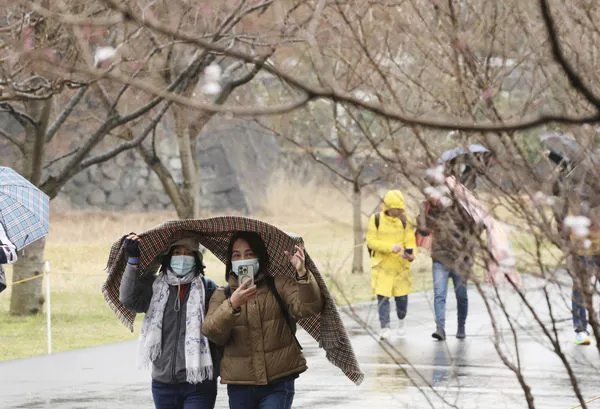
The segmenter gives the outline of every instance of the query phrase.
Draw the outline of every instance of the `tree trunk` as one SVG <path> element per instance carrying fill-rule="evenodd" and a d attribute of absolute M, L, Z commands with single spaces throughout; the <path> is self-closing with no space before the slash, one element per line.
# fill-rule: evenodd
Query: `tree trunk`
<path fill-rule="evenodd" d="M 42 292 L 44 251 L 45 245 L 45 239 L 41 239 L 28 246 L 18 254 L 19 260 L 13 267 L 13 283 L 33 277 L 41 276 L 13 286 L 10 305 L 10 314 L 15 315 L 33 315 L 42 312 L 43 305 L 45 300 Z"/>
<path fill-rule="evenodd" d="M 354 247 L 353 256 L 352 273 L 357 274 L 361 274 L 364 272 L 363 267 L 363 257 L 364 249 L 363 242 L 364 242 L 362 225 L 361 198 L 361 192 L 359 184 L 355 182 L 353 189 L 352 203 L 353 207 L 353 217 L 354 239 Z"/>
<path fill-rule="evenodd" d="M 189 115 L 184 108 L 175 107 L 173 110 L 175 118 L 176 128 L 181 165 L 182 165 L 183 185 L 181 193 L 187 208 L 185 214 L 178 214 L 181 219 L 193 218 L 198 218 L 200 211 L 199 200 L 200 188 L 196 154 L 192 148 L 194 145 L 190 136 Z"/>
<path fill-rule="evenodd" d="M 52 102 L 50 98 L 49 100 L 30 101 L 24 104 L 28 115 L 36 121 L 36 125 L 30 124 L 25 125 L 25 138 L 22 171 L 22 175 L 35 185 L 40 185 L 45 147 L 45 134 L 47 129 Z M 36 314 L 42 311 L 44 300 L 42 293 L 42 278 L 37 278 L 14 286 L 12 290 L 10 309 L 10 314 L 17 315 L 25 315 Z M 45 243 L 45 238 L 29 245 L 24 250 L 19 252 L 19 259 L 13 267 L 13 282 L 41 275 L 43 271 L 43 266 Z"/>
<path fill-rule="evenodd" d="M 137 150 L 140 154 L 146 163 L 150 166 L 152 170 L 157 176 L 161 182 L 165 191 L 169 196 L 174 206 L 179 217 L 182 218 L 181 214 L 186 214 L 188 207 L 184 202 L 177 185 L 170 171 L 155 154 L 153 151 L 140 144 L 137 148 Z"/>

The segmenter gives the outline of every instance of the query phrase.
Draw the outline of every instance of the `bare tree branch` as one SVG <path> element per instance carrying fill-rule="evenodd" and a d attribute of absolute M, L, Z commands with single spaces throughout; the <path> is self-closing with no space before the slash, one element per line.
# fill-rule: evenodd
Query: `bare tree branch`
<path fill-rule="evenodd" d="M 39 5 L 34 1 L 17 0 L 17 2 L 43 16 L 69 25 L 88 26 L 111 26 L 127 22 L 122 14 L 116 14 L 109 17 L 83 17 L 76 15 L 64 13 L 57 13 L 50 10 Z"/>
<path fill-rule="evenodd" d="M 65 154 L 53 159 L 50 161 L 45 165 L 44 165 L 43 169 L 46 169 L 50 167 L 54 164 L 64 159 L 69 157 L 78 152 L 80 148 L 78 146 L 77 148 Z"/>
<path fill-rule="evenodd" d="M 80 102 L 87 90 L 89 86 L 84 86 L 77 91 L 75 95 L 71 98 L 61 113 L 51 125 L 48 130 L 46 134 L 46 143 L 49 143 L 55 135 L 66 120 L 71 114 L 76 105 Z"/>
<path fill-rule="evenodd" d="M 4 137 L 6 139 L 14 145 L 22 152 L 24 151 L 24 146 L 23 142 L 19 141 L 19 140 L 12 136 L 2 129 L 0 129 L 0 136 Z"/>
<path fill-rule="evenodd" d="M 176 209 L 183 209 L 186 205 L 185 201 L 176 183 L 169 170 L 162 162 L 156 154 L 154 143 L 154 137 L 153 139 L 153 149 L 151 150 L 141 144 L 137 146 L 137 150 L 146 162 L 159 177 L 159 179 L 165 190 L 171 199 L 173 204 Z"/>
<path fill-rule="evenodd" d="M 312 99 L 323 98 L 356 106 L 407 124 L 442 130 L 458 130 L 466 132 L 509 132 L 528 129 L 552 122 L 563 124 L 580 124 L 600 122 L 600 113 L 578 117 L 573 117 L 561 115 L 544 115 L 511 123 L 465 123 L 446 120 L 425 119 L 408 115 L 383 105 L 361 100 L 350 94 L 339 91 L 326 90 L 313 87 L 296 78 L 282 72 L 259 58 L 206 41 L 195 35 L 189 34 L 161 23 L 149 15 L 137 16 L 123 5 L 110 0 L 106 0 L 110 6 L 123 13 L 129 19 L 162 33 L 197 45 L 208 50 L 214 51 L 252 63 L 282 79 L 298 90 L 303 91 L 306 95 L 298 100 L 287 104 L 261 109 L 253 109 L 246 107 L 217 106 L 213 104 L 204 104 L 184 97 L 171 95 L 144 82 L 131 79 L 123 75 L 112 72 L 103 72 L 85 67 L 79 67 L 75 69 L 98 78 L 104 77 L 119 81 L 125 84 L 129 84 L 191 108 L 217 112 L 230 112 L 237 115 L 268 115 L 286 112 L 301 106 Z"/>
<path fill-rule="evenodd" d="M 432 129 L 445 130 L 457 130 L 467 132 L 512 132 L 534 128 L 549 123 L 554 123 L 575 125 L 600 123 L 600 113 L 577 117 L 558 115 L 541 115 L 535 118 L 515 122 L 493 123 L 466 123 L 415 117 L 401 113 L 385 106 L 361 100 L 349 94 L 323 90 L 315 91 L 310 87 L 306 86 L 304 92 L 313 91 L 315 93 L 308 93 L 292 102 L 261 108 L 241 106 L 231 106 L 202 103 L 175 93 L 162 90 L 144 81 L 132 79 L 124 75 L 113 72 L 105 72 L 91 68 L 83 67 L 75 68 L 98 79 L 107 78 L 131 85 L 145 91 L 189 108 L 204 110 L 220 113 L 228 112 L 238 116 L 274 115 L 289 112 L 304 105 L 309 101 L 321 98 L 344 103 L 358 107 L 403 123 Z M 62 75 L 69 75 L 69 69 L 58 72 Z"/>
<path fill-rule="evenodd" d="M 28 124 L 34 127 L 38 126 L 38 122 L 25 113 L 16 109 L 10 104 L 4 102 L 0 104 L 0 112 L 7 112 L 24 127 L 28 125 Z"/>
<path fill-rule="evenodd" d="M 124 84 L 128 84 L 144 91 L 162 98 L 190 108 L 218 113 L 223 113 L 227 112 L 241 116 L 272 115 L 288 112 L 298 108 L 302 106 L 312 99 L 317 98 L 317 95 L 307 95 L 300 97 L 296 100 L 288 103 L 284 103 L 267 107 L 261 107 L 227 106 L 209 103 L 204 103 L 192 98 L 184 97 L 177 93 L 162 89 L 147 82 L 142 80 L 132 79 L 130 77 L 114 72 L 105 72 L 95 69 L 81 66 L 76 68 L 79 71 L 95 77 L 95 79 L 106 78 L 120 82 Z M 65 69 L 62 71 L 54 71 L 61 75 L 69 75 L 69 70 Z M 129 116 L 122 118 L 126 122 Z"/>
<path fill-rule="evenodd" d="M 585 84 L 583 79 L 575 70 L 569 62 L 563 52 L 559 41 L 555 23 L 547 0 L 539 0 L 543 18 L 548 32 L 554 58 L 562 68 L 572 86 L 592 104 L 595 106 L 597 110 L 600 110 L 600 98 Z"/>
<path fill-rule="evenodd" d="M 87 159 L 81 162 L 80 167 L 80 171 L 95 164 L 103 162 L 112 158 L 122 152 L 139 146 L 145 139 L 156 127 L 172 104 L 171 102 L 167 102 L 160 111 L 144 129 L 139 136 L 131 141 L 123 143 L 111 150 L 107 152 Z"/>

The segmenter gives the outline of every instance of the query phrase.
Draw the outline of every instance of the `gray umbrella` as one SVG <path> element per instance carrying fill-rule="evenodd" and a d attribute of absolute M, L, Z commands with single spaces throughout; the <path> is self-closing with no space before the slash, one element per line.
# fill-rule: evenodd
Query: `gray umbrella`
<path fill-rule="evenodd" d="M 585 197 L 592 202 L 600 204 L 600 181 L 597 169 L 600 164 L 600 159 L 597 151 L 591 151 L 583 146 L 575 139 L 567 135 L 555 132 L 542 134 L 539 139 L 548 151 L 547 155 L 551 162 L 560 167 L 559 172 L 558 183 L 561 189 L 554 189 L 556 195 L 558 191 L 569 192 L 575 192 Z"/>
<path fill-rule="evenodd" d="M 450 160 L 454 159 L 460 156 L 469 154 L 483 154 L 491 152 L 487 148 L 482 145 L 478 144 L 473 144 L 468 147 L 468 151 L 461 147 L 454 148 L 446 151 L 441 154 L 440 158 L 440 162 L 446 162 Z"/>

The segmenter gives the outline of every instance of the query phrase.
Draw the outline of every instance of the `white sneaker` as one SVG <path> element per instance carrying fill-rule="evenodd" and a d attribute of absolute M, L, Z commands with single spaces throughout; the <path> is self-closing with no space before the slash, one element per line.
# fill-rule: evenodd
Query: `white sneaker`
<path fill-rule="evenodd" d="M 399 337 L 404 337 L 406 334 L 404 326 L 404 320 L 399 320 L 397 324 L 396 331 L 396 336 Z"/>
<path fill-rule="evenodd" d="M 588 333 L 585 331 L 580 331 L 582 332 L 577 332 L 575 339 L 575 344 L 580 345 L 590 345 L 591 342 Z"/>
<path fill-rule="evenodd" d="M 390 336 L 390 329 L 389 327 L 385 327 L 380 329 L 379 337 L 381 340 L 386 339 L 388 339 Z"/>

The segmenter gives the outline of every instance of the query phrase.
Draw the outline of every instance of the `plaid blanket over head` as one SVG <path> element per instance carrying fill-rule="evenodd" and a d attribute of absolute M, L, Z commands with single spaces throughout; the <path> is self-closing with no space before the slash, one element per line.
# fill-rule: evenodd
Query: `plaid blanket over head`
<path fill-rule="evenodd" d="M 258 220 L 242 217 L 227 216 L 205 219 L 168 221 L 154 228 L 139 234 L 141 254 L 138 272 L 140 277 L 155 274 L 160 266 L 158 256 L 164 253 L 174 241 L 184 237 L 193 236 L 219 259 L 225 263 L 227 246 L 233 233 L 237 231 L 251 231 L 259 233 L 266 245 L 270 259 L 268 273 L 274 276 L 295 277 L 296 272 L 285 256 L 284 250 L 293 251 L 295 244 L 303 245 L 302 237 L 286 233 L 271 225 Z M 326 352 L 328 360 L 343 371 L 346 376 L 356 384 L 360 384 L 364 378 L 359 366 L 345 328 L 334 301 L 320 273 L 307 251 L 306 254 L 306 266 L 314 275 L 320 288 L 324 301 L 323 313 L 300 320 L 298 324 L 308 332 Z M 119 290 L 121 279 L 127 264 L 127 258 L 123 246 L 125 235 L 112 245 L 107 265 L 108 277 L 102 288 L 104 298 L 122 323 L 132 331 L 135 315 L 119 302 Z"/>

